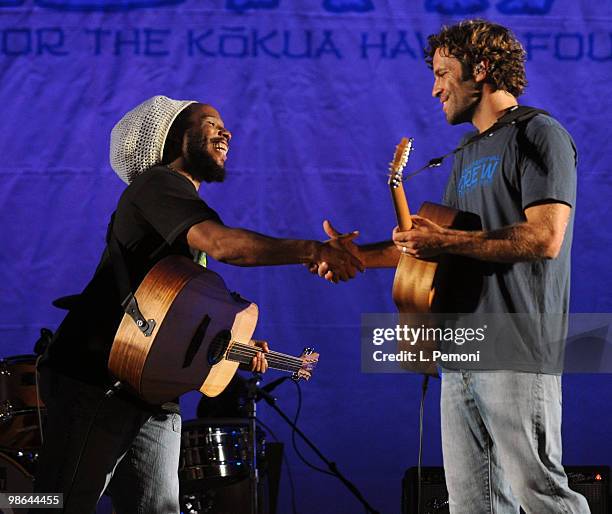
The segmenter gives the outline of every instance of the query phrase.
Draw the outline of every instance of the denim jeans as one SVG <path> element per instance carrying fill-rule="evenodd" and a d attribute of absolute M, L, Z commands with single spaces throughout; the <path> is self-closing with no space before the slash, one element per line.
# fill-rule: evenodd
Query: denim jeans
<path fill-rule="evenodd" d="M 507 371 L 494 372 L 445 372 L 442 377 L 441 410 L 443 457 L 451 514 L 518 514 L 520 505 L 529 514 L 585 514 L 591 512 L 584 497 L 570 489 L 561 461 L 561 413 L 562 407 L 561 376 Z"/>
<path fill-rule="evenodd" d="M 103 400 L 104 391 L 100 388 L 75 380 L 43 367 L 40 374 L 41 395 L 46 405 L 48 414 L 44 435 L 44 442 L 35 482 L 36 492 L 64 493 L 64 512 L 68 514 L 92 514 L 98 501 L 105 490 L 111 497 L 116 514 L 179 514 L 178 464 L 179 460 L 181 423 L 180 414 L 160 411 L 156 413 L 117 395 Z M 75 477 L 74 472 L 82 448 L 83 452 Z M 42 509 L 35 509 L 34 514 L 42 514 Z"/>

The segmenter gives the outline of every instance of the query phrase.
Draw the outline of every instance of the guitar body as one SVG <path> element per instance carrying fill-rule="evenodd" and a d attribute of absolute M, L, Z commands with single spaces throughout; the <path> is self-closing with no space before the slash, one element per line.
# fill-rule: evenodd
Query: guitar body
<path fill-rule="evenodd" d="M 223 280 L 219 275 L 196 264 L 184 257 L 164 258 L 152 268 L 140 285 L 135 295 L 145 319 L 154 319 L 156 323 L 152 335 L 147 337 L 139 329 L 131 317 L 124 315 L 115 337 L 108 362 L 110 372 L 132 392 L 149 403 L 158 404 L 169 401 L 190 390 L 198 390 L 210 396 L 216 396 L 226 387 L 240 363 L 224 359 L 231 341 L 249 344 L 257 323 L 258 309 L 256 305 L 228 291 Z"/>
<path fill-rule="evenodd" d="M 482 271 L 475 260 L 462 257 L 445 254 L 429 259 L 416 258 L 402 252 L 397 267 L 391 294 L 399 312 L 399 324 L 407 326 L 420 326 L 435 327 L 439 320 L 429 319 L 428 313 L 449 313 L 472 312 L 476 306 L 481 294 L 482 282 Z M 402 138 L 389 168 L 390 174 L 389 183 L 392 199 L 400 230 L 405 231 L 411 230 L 413 225 L 404 190 L 402 173 L 412 148 L 412 139 Z M 418 211 L 419 215 L 443 227 L 464 230 L 481 230 L 481 221 L 477 215 L 457 210 L 443 205 L 425 202 Z M 398 351 L 417 351 L 421 358 L 415 361 L 402 361 L 400 366 L 409 371 L 437 376 L 437 366 L 433 358 L 433 351 L 438 350 L 437 342 L 425 339 L 410 343 L 398 340 Z"/>
<path fill-rule="evenodd" d="M 444 255 L 431 259 L 419 259 L 407 254 L 401 254 L 394 280 L 392 293 L 394 301 L 400 313 L 457 312 L 470 312 L 475 306 L 480 294 L 482 279 L 476 261 L 458 256 Z M 424 202 L 418 212 L 419 216 L 426 218 L 443 227 L 464 230 L 478 230 L 482 227 L 478 216 L 442 205 L 428 202 Z"/>

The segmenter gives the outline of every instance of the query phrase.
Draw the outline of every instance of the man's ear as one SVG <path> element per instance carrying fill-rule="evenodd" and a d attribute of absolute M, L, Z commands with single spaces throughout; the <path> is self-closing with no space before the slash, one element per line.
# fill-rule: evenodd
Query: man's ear
<path fill-rule="evenodd" d="M 180 141 L 180 146 L 181 156 L 184 157 L 187 155 L 188 144 L 189 140 L 188 129 L 183 132 L 181 143 Z"/>
<path fill-rule="evenodd" d="M 487 60 L 482 60 L 474 66 L 473 71 L 473 77 L 475 82 L 481 82 L 485 80 L 488 74 L 489 64 Z"/>

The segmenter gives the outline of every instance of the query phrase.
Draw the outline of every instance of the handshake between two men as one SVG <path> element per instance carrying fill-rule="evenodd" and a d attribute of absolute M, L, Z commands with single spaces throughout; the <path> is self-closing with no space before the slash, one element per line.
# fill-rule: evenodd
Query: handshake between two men
<path fill-rule="evenodd" d="M 329 239 L 322 244 L 328 252 L 322 251 L 317 261 L 311 262 L 308 266 L 309 271 L 322 277 L 331 282 L 346 281 L 355 277 L 358 271 L 363 271 L 367 268 L 387 268 L 396 267 L 401 253 L 405 253 L 414 257 L 421 258 L 433 257 L 443 252 L 445 247 L 453 236 L 452 232 L 421 216 L 412 215 L 412 229 L 405 231 L 401 231 L 395 226 L 390 240 L 362 245 L 357 245 L 354 241 L 359 235 L 358 231 L 342 233 L 335 229 L 327 219 L 323 223 L 323 228 Z"/>

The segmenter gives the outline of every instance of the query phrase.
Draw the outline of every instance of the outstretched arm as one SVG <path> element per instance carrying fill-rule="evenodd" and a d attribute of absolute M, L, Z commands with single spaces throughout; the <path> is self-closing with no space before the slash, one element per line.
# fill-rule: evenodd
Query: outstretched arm
<path fill-rule="evenodd" d="M 339 245 L 355 257 L 360 260 L 364 268 L 373 268 L 396 267 L 398 262 L 400 253 L 392 240 L 373 243 L 365 245 L 358 245 L 354 243 L 354 239 L 359 235 L 358 231 L 343 234 L 336 230 L 328 220 L 324 220 L 323 225 L 324 230 L 329 237 L 328 243 L 334 243 Z M 320 262 L 310 262 L 308 267 L 311 272 L 332 281 L 336 280 L 335 275 L 333 271 L 326 261 Z"/>
<path fill-rule="evenodd" d="M 257 266 L 308 263 L 313 262 L 319 263 L 326 262 L 334 272 L 335 278 L 344 281 L 354 277 L 357 270 L 364 270 L 360 260 L 349 253 L 337 242 L 321 242 L 309 240 L 277 239 L 244 229 L 228 227 L 214 220 L 206 220 L 191 227 L 187 233 L 187 241 L 189 246 L 205 252 L 218 261 L 239 266 Z"/>
<path fill-rule="evenodd" d="M 358 231 L 343 234 L 336 230 L 328 220 L 323 221 L 323 228 L 325 232 L 331 239 L 339 242 L 348 251 L 360 260 L 365 268 L 377 268 L 396 267 L 398 262 L 400 253 L 392 240 L 378 242 L 361 245 L 354 244 L 354 239 L 359 235 Z"/>

